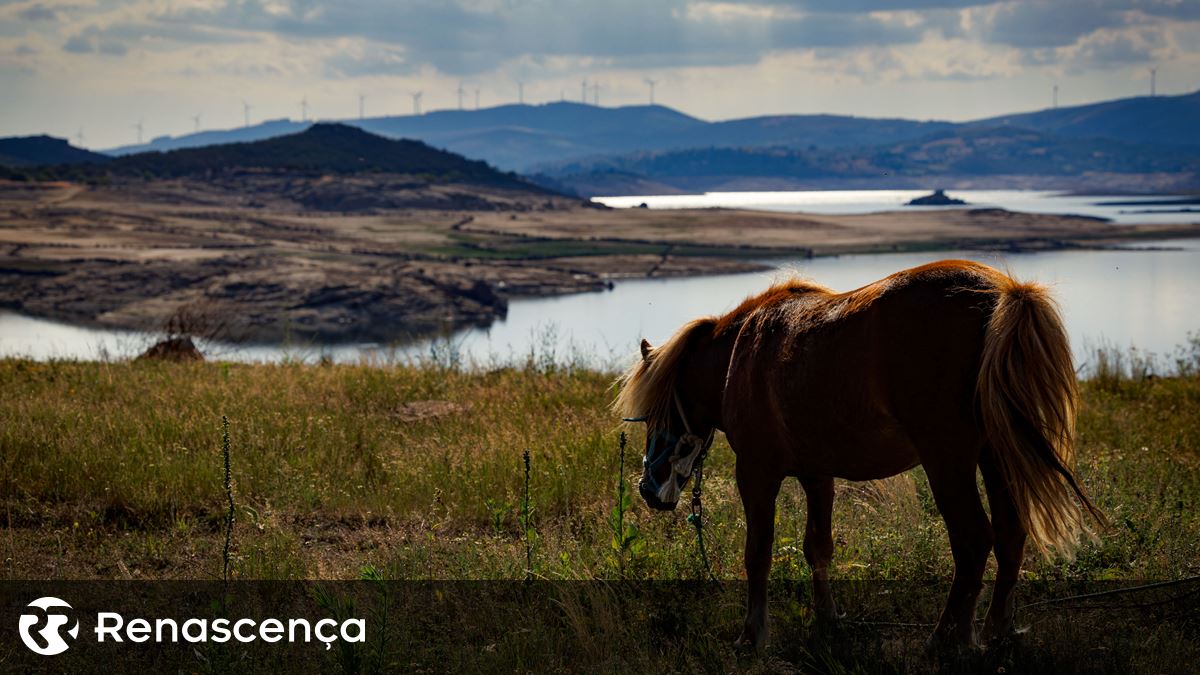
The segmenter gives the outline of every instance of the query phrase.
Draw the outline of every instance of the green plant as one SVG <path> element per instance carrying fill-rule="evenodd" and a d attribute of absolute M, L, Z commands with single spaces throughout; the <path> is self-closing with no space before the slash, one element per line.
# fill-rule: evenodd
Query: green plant
<path fill-rule="evenodd" d="M 530 450 L 525 450 L 523 455 L 524 467 L 524 486 L 523 503 L 521 519 L 521 527 L 525 545 L 526 563 L 525 581 L 533 581 L 533 548 L 537 534 L 532 524 L 532 516 L 533 512 L 530 501 Z"/>
<path fill-rule="evenodd" d="M 632 498 L 625 477 L 625 455 L 627 444 L 626 432 L 621 432 L 619 440 L 619 462 L 618 481 L 616 493 L 616 503 L 609 517 L 609 524 L 612 531 L 610 546 L 615 558 L 619 574 L 623 576 L 627 557 L 640 555 L 644 547 L 644 543 L 636 526 L 625 518 L 632 507 Z"/>

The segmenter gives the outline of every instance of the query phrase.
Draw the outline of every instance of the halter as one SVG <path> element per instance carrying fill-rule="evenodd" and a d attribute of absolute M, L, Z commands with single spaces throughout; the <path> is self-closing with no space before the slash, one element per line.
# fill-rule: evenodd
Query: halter
<path fill-rule="evenodd" d="M 643 479 L 658 497 L 665 502 L 671 495 L 670 490 L 672 478 L 675 482 L 674 487 L 681 490 L 687 479 L 692 473 L 697 461 L 701 461 L 713 440 L 715 429 L 709 431 L 706 437 L 701 437 L 693 433 L 677 391 L 673 391 L 673 401 L 685 429 L 685 433 L 676 439 L 671 453 L 663 453 L 657 458 L 653 457 L 659 434 L 651 435 L 643 463 L 645 469 Z M 660 483 L 656 477 L 655 470 L 664 460 L 670 463 L 671 473 L 667 480 Z M 626 421 L 646 421 L 646 417 Z M 666 433 L 670 444 L 670 433 L 669 428 Z"/>

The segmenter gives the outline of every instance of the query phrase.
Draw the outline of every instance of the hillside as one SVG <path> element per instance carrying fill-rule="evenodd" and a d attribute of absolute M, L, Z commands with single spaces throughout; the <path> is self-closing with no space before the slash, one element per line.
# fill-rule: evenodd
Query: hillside
<path fill-rule="evenodd" d="M 356 211 L 402 208 L 461 208 L 472 209 L 521 208 L 513 200 L 543 199 L 556 194 L 553 190 L 532 184 L 512 174 L 499 172 L 484 162 L 439 150 L 417 141 L 384 138 L 347 125 L 319 123 L 297 133 L 261 140 L 124 156 L 99 164 L 7 169 L 10 178 L 86 181 L 185 179 L 186 185 L 156 187 L 157 200 L 204 203 L 234 201 L 290 210 L 301 209 Z"/>
<path fill-rule="evenodd" d="M 1008 125 L 1071 138 L 1103 138 L 1118 139 L 1133 143 L 1147 143 L 1170 147 L 1185 146 L 1200 147 L 1200 91 L 1191 94 L 1176 96 L 1139 97 L 990 118 L 971 123 L 967 126 L 980 127 Z"/>
<path fill-rule="evenodd" d="M 538 167 L 539 180 L 586 195 L 613 194 L 650 194 L 637 189 L 640 183 L 669 186 L 667 191 L 720 191 L 767 185 L 781 190 L 862 184 L 877 187 L 955 187 L 983 179 L 994 187 L 1034 179 L 1083 187 L 1103 180 L 1127 182 L 1127 190 L 1144 184 L 1147 176 L 1157 177 L 1161 189 L 1179 190 L 1200 188 L 1200 153 L 1186 148 L 1168 148 L 1102 139 L 1064 138 L 1009 126 L 947 129 L 913 140 L 862 148 L 712 147 L 663 152 L 645 152 Z"/>
<path fill-rule="evenodd" d="M 67 140 L 46 135 L 21 137 L 0 138 L 0 166 L 15 167 L 27 167 L 51 165 L 96 163 L 104 163 L 110 161 L 111 157 L 72 146 Z"/>
<path fill-rule="evenodd" d="M 347 125 L 321 123 L 299 133 L 264 140 L 177 150 L 165 153 L 142 153 L 113 160 L 106 168 L 114 173 L 149 174 L 158 177 L 190 176 L 220 171 L 252 169 L 304 173 L 349 173 L 380 172 L 417 175 L 433 179 L 507 187 L 529 188 L 527 184 L 512 176 L 495 171 L 484 162 L 473 160 L 433 148 L 419 141 L 386 139 Z"/>

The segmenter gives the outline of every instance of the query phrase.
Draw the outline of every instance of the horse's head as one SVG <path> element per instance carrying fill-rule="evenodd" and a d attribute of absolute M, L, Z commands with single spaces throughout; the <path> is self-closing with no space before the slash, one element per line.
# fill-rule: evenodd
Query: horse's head
<path fill-rule="evenodd" d="M 658 510 L 672 510 L 677 506 L 680 495 L 698 461 L 702 459 L 713 439 L 713 429 L 694 429 L 688 421 L 696 415 L 690 415 L 679 392 L 674 390 L 670 392 L 671 404 L 657 415 L 646 415 L 638 419 L 647 423 L 646 438 L 646 450 L 643 460 L 643 474 L 639 484 L 639 493 L 649 506 Z M 648 366 L 653 356 L 653 350 L 648 341 L 642 340 L 641 347 L 643 364 Z"/>

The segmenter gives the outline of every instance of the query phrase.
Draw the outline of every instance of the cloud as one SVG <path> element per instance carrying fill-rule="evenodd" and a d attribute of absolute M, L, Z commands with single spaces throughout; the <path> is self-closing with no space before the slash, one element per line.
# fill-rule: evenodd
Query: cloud
<path fill-rule="evenodd" d="M 1077 71 L 1103 67 L 1107 68 L 1151 64 L 1158 59 L 1158 49 L 1162 44 L 1161 37 L 1151 31 L 1135 32 L 1103 33 L 1094 35 L 1083 41 L 1064 59 Z"/>
<path fill-rule="evenodd" d="M 358 49 L 340 51 L 324 61 L 330 76 L 338 78 L 385 75 L 412 74 L 416 69 L 402 50 L 374 45 L 365 45 Z"/>
<path fill-rule="evenodd" d="M 837 14 L 814 14 L 795 19 L 772 22 L 773 45 L 780 48 L 829 48 L 910 44 L 921 41 L 923 30 L 922 26 L 864 16 Z"/>
<path fill-rule="evenodd" d="M 89 26 L 80 32 L 69 37 L 63 45 L 62 50 L 71 54 L 91 54 L 96 53 L 111 56 L 123 56 L 129 51 L 125 44 L 114 39 L 95 26 Z"/>
<path fill-rule="evenodd" d="M 1058 47 L 1071 45 L 1100 29 L 1123 25 L 1126 20 L 1123 12 L 1111 7 L 1106 7 L 1105 3 L 1073 0 L 1036 0 L 1031 2 L 1010 2 L 996 7 L 982 25 L 981 36 L 986 42 L 1022 48 Z"/>
<path fill-rule="evenodd" d="M 59 17 L 58 11 L 39 3 L 21 8 L 17 13 L 17 17 L 25 21 L 35 22 L 36 21 L 57 21 Z"/>

